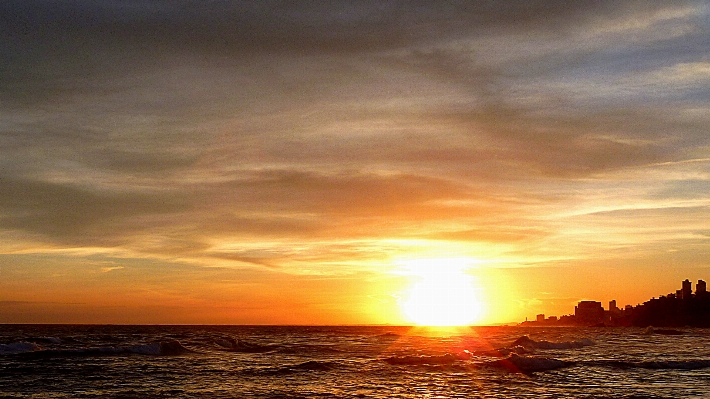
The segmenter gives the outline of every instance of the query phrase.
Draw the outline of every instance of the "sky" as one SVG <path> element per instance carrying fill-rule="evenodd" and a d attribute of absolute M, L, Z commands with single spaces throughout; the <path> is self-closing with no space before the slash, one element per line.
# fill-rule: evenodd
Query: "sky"
<path fill-rule="evenodd" d="M 478 324 L 518 322 L 538 314 L 569 315 L 580 299 L 633 305 L 676 290 L 684 278 L 710 280 L 710 2 L 582 1 L 377 1 L 273 1 L 7 0 L 0 2 L 0 323 L 399 324 L 410 322 L 402 308 L 413 286 L 433 275 L 455 269 L 468 280 L 482 309 Z"/>

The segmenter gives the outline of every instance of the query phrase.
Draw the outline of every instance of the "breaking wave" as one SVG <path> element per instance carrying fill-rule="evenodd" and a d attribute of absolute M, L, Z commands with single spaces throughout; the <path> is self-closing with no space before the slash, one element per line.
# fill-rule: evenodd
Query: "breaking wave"
<path fill-rule="evenodd" d="M 574 349 L 594 345 L 594 341 L 586 338 L 576 341 L 571 341 L 555 342 L 543 340 L 539 341 L 536 341 L 525 335 L 513 341 L 512 346 L 520 346 L 524 348 L 541 349 Z"/>
<path fill-rule="evenodd" d="M 264 345 L 252 343 L 242 340 L 229 337 L 230 338 L 220 338 L 215 340 L 215 343 L 223 350 L 231 352 L 252 353 L 261 353 L 273 351 L 279 349 L 280 345 Z"/>
<path fill-rule="evenodd" d="M 510 356 L 504 359 L 488 362 L 488 365 L 507 368 L 512 371 L 525 373 L 543 371 L 553 370 L 571 366 L 574 362 L 565 361 L 552 358 L 529 356 L 522 356 L 515 354 L 511 354 Z"/>
<path fill-rule="evenodd" d="M 131 354 L 144 355 L 165 356 L 178 355 L 194 352 L 189 349 L 185 348 L 179 341 L 173 340 L 140 345 L 84 348 L 72 349 L 44 349 L 33 343 L 18 343 L 7 345 L 0 345 L 0 354 L 4 353 L 1 348 L 13 345 L 16 350 L 7 354 L 23 354 L 27 356 L 35 358 L 56 357 L 85 357 L 96 356 L 129 355 Z M 25 344 L 24 346 L 18 344 Z"/>
<path fill-rule="evenodd" d="M 500 348 L 496 350 L 480 351 L 475 352 L 476 355 L 479 355 L 495 357 L 502 357 L 507 356 L 513 353 L 520 355 L 527 354 L 532 352 L 532 348 L 526 348 L 517 344 L 516 346 L 505 348 Z"/>
<path fill-rule="evenodd" d="M 29 337 L 31 338 L 26 338 L 25 341 L 30 342 L 37 344 L 61 344 L 63 340 L 57 337 Z"/>
<path fill-rule="evenodd" d="M 682 335 L 685 333 L 684 332 L 680 330 L 670 329 L 659 329 L 649 326 L 644 330 L 643 334 L 648 335 L 652 334 L 667 335 Z"/>
<path fill-rule="evenodd" d="M 400 336 L 402 335 L 392 332 L 385 332 L 387 333 L 380 334 L 375 337 L 380 338 L 392 338 L 394 339 L 402 337 Z"/>
<path fill-rule="evenodd" d="M 8 344 L 0 344 L 0 355 L 18 354 L 32 352 L 42 350 L 36 343 L 30 342 L 15 342 Z"/>

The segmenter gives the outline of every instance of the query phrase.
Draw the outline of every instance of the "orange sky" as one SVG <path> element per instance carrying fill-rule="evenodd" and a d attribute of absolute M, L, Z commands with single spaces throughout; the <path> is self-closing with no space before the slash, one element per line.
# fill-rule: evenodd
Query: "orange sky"
<path fill-rule="evenodd" d="M 460 5 L 389 1 L 370 6 L 341 2 L 308 6 L 297 3 L 216 1 L 207 3 L 90 1 L 65 3 L 11 0 L 0 5 L 0 15 L 9 16 L 0 37 L 0 219 L 0 322 L 119 323 L 330 324 L 409 323 L 401 307 L 419 279 L 407 266 L 424 258 L 434 271 L 460 264 L 484 309 L 480 324 L 515 322 L 538 314 L 570 314 L 579 300 L 617 301 L 621 307 L 677 290 L 684 278 L 710 280 L 710 44 L 709 9 L 705 1 L 650 5 L 645 2 L 596 2 L 585 5 L 567 2 L 465 2 Z"/>

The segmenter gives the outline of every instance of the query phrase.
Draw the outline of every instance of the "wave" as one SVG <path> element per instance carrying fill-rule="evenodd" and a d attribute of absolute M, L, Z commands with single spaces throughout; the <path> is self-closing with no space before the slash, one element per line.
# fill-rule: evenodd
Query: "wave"
<path fill-rule="evenodd" d="M 595 345 L 594 341 L 586 338 L 578 341 L 571 341 L 555 342 L 542 340 L 540 341 L 536 341 L 525 335 L 515 340 L 512 344 L 514 346 L 520 346 L 524 348 L 541 349 L 572 349 L 581 348 L 587 346 Z"/>
<path fill-rule="evenodd" d="M 40 351 L 42 348 L 35 343 L 31 342 L 15 342 L 8 344 L 0 344 L 0 355 L 5 355 L 26 353 Z"/>
<path fill-rule="evenodd" d="M 650 335 L 650 334 L 669 335 L 683 335 L 684 333 L 683 331 L 672 329 L 659 329 L 649 326 L 644 330 L 643 334 Z"/>
<path fill-rule="evenodd" d="M 336 353 L 342 353 L 347 352 L 340 347 L 334 345 L 314 344 L 298 344 L 296 345 L 292 345 L 281 347 L 276 346 L 277 353 L 284 354 L 303 354 L 308 353 L 313 354 Z"/>
<path fill-rule="evenodd" d="M 623 369 L 636 368 L 658 370 L 693 370 L 706 368 L 710 368 L 710 360 L 706 359 L 698 359 L 694 360 L 676 360 L 654 361 L 624 361 L 610 360 L 592 361 L 585 363 L 589 365 Z"/>
<path fill-rule="evenodd" d="M 263 368 L 258 368 L 242 371 L 245 373 L 259 375 L 280 375 L 297 373 L 302 372 L 325 372 L 333 370 L 337 365 L 332 362 L 310 360 L 301 363 Z"/>
<path fill-rule="evenodd" d="M 286 367 L 292 369 L 298 370 L 317 371 L 328 371 L 332 369 L 333 365 L 329 362 L 311 360 L 302 363 Z"/>
<path fill-rule="evenodd" d="M 385 333 L 377 335 L 376 337 L 379 338 L 400 338 L 401 336 L 402 335 L 392 332 L 385 332 Z"/>
<path fill-rule="evenodd" d="M 57 337 L 28 337 L 30 338 L 25 338 L 24 341 L 31 342 L 37 344 L 61 344 L 63 340 Z"/>
<path fill-rule="evenodd" d="M 533 372 L 552 370 L 572 366 L 574 362 L 565 361 L 552 358 L 528 356 L 522 356 L 511 352 L 509 356 L 503 359 L 472 363 L 468 362 L 464 363 L 467 367 L 501 367 L 516 372 L 528 373 Z M 393 365 L 439 366 L 449 366 L 469 359 L 478 354 L 465 351 L 458 354 L 447 353 L 442 355 L 395 356 L 383 359 L 387 363 Z"/>
<path fill-rule="evenodd" d="M 469 351 L 464 351 L 457 354 L 448 353 L 441 355 L 418 355 L 394 356 L 383 359 L 386 363 L 393 365 L 434 365 L 447 364 L 470 359 L 472 355 Z"/>
<path fill-rule="evenodd" d="M 503 368 L 516 373 L 530 373 L 547 371 L 576 366 L 585 366 L 624 369 L 636 368 L 654 370 L 693 370 L 710 368 L 710 359 L 647 361 L 596 360 L 590 361 L 568 361 L 548 357 L 520 355 L 512 352 L 508 357 L 502 359 L 480 362 L 461 362 L 471 359 L 481 353 L 464 351 L 458 354 L 447 353 L 442 355 L 424 355 L 394 356 L 383 359 L 388 364 L 399 366 L 436 366 L 451 367 L 459 364 L 463 367 L 492 367 Z M 495 356 L 496 352 L 492 351 L 486 356 Z"/>
<path fill-rule="evenodd" d="M 511 354 L 510 356 L 504 359 L 492 361 L 487 363 L 488 365 L 506 368 L 512 371 L 526 373 L 544 371 L 553 370 L 571 366 L 574 362 L 565 361 L 552 358 L 527 356 L 522 356 L 515 354 Z"/>
<path fill-rule="evenodd" d="M 43 349 L 36 345 L 34 349 L 15 353 L 34 358 L 65 357 L 87 357 L 96 356 L 129 355 L 134 354 L 141 355 L 170 356 L 191 353 L 194 351 L 184 347 L 179 341 L 173 340 L 140 345 L 126 346 L 99 347 L 70 349 Z"/>
<path fill-rule="evenodd" d="M 529 356 L 522 356 L 515 354 L 511 354 L 508 358 L 487 362 L 487 365 L 502 367 L 506 368 L 512 371 L 526 373 L 553 370 L 578 365 L 597 367 L 624 369 L 636 368 L 654 370 L 693 370 L 710 368 L 710 359 L 682 360 L 644 361 L 599 360 L 574 362 L 576 361 L 565 361 L 553 358 Z"/>
<path fill-rule="evenodd" d="M 229 337 L 227 338 L 222 338 L 215 340 L 215 343 L 222 348 L 222 350 L 231 352 L 252 353 L 261 353 L 273 351 L 278 349 L 281 347 L 278 345 L 264 345 L 252 343 L 242 340 Z"/>
<path fill-rule="evenodd" d="M 494 350 L 482 351 L 478 351 L 474 354 L 479 355 L 495 357 L 502 357 L 507 356 L 514 353 L 520 355 L 531 353 L 531 349 L 523 347 L 525 346 L 516 345 L 516 346 L 505 348 L 501 348 Z"/>
<path fill-rule="evenodd" d="M 152 355 L 177 355 L 194 352 L 192 350 L 185 348 L 178 340 L 173 340 L 169 341 L 164 341 L 152 344 L 132 346 L 124 348 L 129 353 Z"/>

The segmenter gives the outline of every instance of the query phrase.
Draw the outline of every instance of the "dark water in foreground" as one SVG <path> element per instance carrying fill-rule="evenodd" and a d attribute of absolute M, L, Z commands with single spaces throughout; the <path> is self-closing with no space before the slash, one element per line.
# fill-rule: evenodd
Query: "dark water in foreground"
<path fill-rule="evenodd" d="M 664 335 L 633 328 L 540 328 L 494 327 L 468 328 L 457 331 L 433 331 L 403 327 L 266 327 L 228 326 L 84 326 L 0 325 L 0 397 L 71 398 L 181 398 L 579 398 L 710 398 L 710 329 L 683 329 L 682 335 Z"/>

